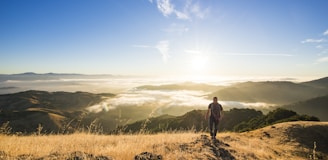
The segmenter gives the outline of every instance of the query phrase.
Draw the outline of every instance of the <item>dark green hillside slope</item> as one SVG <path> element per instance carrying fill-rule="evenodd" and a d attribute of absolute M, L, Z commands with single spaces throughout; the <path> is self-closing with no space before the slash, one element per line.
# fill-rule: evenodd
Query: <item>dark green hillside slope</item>
<path fill-rule="evenodd" d="M 297 113 L 302 114 L 312 115 L 317 117 L 321 119 L 320 120 L 324 121 L 328 121 L 328 95 L 320 97 L 318 97 L 304 101 L 299 102 L 288 105 L 281 106 L 284 108 L 296 111 Z"/>
<path fill-rule="evenodd" d="M 328 77 L 323 77 L 325 78 L 322 78 L 306 82 L 301 83 L 301 84 L 310 86 L 314 87 L 323 88 L 327 89 L 328 87 Z"/>
<path fill-rule="evenodd" d="M 36 132 L 36 128 L 42 125 L 42 133 L 66 133 L 76 131 L 76 130 L 85 128 L 91 124 L 92 122 L 96 120 L 95 113 L 90 113 L 86 111 L 86 107 L 100 103 L 104 97 L 109 97 L 114 95 L 112 94 L 95 94 L 84 92 L 77 92 L 73 93 L 67 92 L 56 92 L 34 91 L 26 91 L 13 94 L 0 95 L 0 125 L 9 123 L 8 125 L 13 133 L 20 132 L 28 134 Z M 116 124 L 112 126 L 115 128 Z M 110 122 L 106 123 L 110 125 Z"/>
<path fill-rule="evenodd" d="M 299 115 L 295 112 L 283 109 L 278 109 L 273 111 L 266 115 L 263 115 L 262 112 L 251 109 L 233 109 L 229 111 L 225 111 L 224 116 L 222 120 L 219 125 L 220 131 L 234 131 L 238 132 L 251 130 L 266 126 L 280 122 L 294 121 L 301 120 L 318 121 L 318 118 L 304 115 Z M 113 132 L 116 133 L 120 132 L 127 133 L 131 132 L 133 133 L 144 132 L 157 133 L 155 132 L 170 131 L 192 130 L 197 131 L 206 131 L 208 127 L 208 123 L 204 118 L 207 111 L 201 110 L 194 110 L 181 116 L 170 116 L 166 115 L 135 122 L 131 124 L 120 126 Z"/>
<path fill-rule="evenodd" d="M 24 110 L 30 108 L 41 108 L 56 109 L 61 110 L 63 109 L 67 111 L 70 110 L 78 110 L 85 109 L 85 107 L 93 105 L 98 103 L 103 100 L 103 95 L 94 94 L 85 92 L 77 92 L 73 93 L 67 92 L 56 92 L 36 91 L 32 91 L 18 92 L 20 93 L 8 94 L 0 95 L 0 109 L 5 110 L 12 110 L 19 111 Z M 114 96 L 112 95 L 105 95 L 108 96 Z"/>
<path fill-rule="evenodd" d="M 32 133 L 36 133 L 38 127 L 42 127 L 41 132 L 42 133 L 57 133 L 61 132 L 63 125 L 67 119 L 68 118 L 63 115 L 49 112 L 40 110 L 35 110 L 31 111 L 27 111 L 9 112 L 1 112 L 0 114 L 1 118 L 0 119 L 0 123 L 3 124 L 8 123 L 12 133 L 15 133 L 20 132 L 26 134 Z"/>
<path fill-rule="evenodd" d="M 253 130 L 267 126 L 274 124 L 283 122 L 296 121 L 319 121 L 319 119 L 317 117 L 305 115 L 300 115 L 295 112 L 291 110 L 287 110 L 282 108 L 278 108 L 278 109 L 272 111 L 265 115 L 259 116 L 252 119 L 248 121 L 244 121 L 241 123 L 237 125 L 235 125 L 233 130 L 239 132 L 241 132 Z"/>

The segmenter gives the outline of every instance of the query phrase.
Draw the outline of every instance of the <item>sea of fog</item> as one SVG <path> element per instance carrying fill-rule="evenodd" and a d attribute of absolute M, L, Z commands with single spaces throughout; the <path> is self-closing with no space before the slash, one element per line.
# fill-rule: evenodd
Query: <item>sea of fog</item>
<path fill-rule="evenodd" d="M 0 94 L 16 93 L 17 92 L 29 90 L 38 90 L 54 92 L 55 91 L 62 91 L 71 92 L 82 91 L 94 93 L 113 93 L 117 96 L 105 100 L 99 104 L 92 106 L 86 106 L 91 112 L 98 112 L 104 110 L 108 111 L 121 106 L 145 106 L 145 105 L 153 107 L 157 114 L 161 114 L 162 110 L 166 109 L 167 110 L 174 107 L 183 108 L 188 110 L 197 109 L 205 109 L 211 101 L 207 96 L 210 92 L 183 90 L 152 90 L 138 89 L 137 87 L 145 85 L 154 85 L 173 84 L 186 82 L 205 83 L 218 86 L 219 85 L 230 85 L 228 84 L 244 81 L 257 81 L 268 80 L 264 78 L 258 78 L 254 79 L 248 78 L 241 79 L 225 78 L 200 79 L 194 78 L 177 78 L 173 77 L 169 78 L 139 77 L 107 76 L 109 77 L 75 76 L 74 78 L 60 77 L 54 78 L 32 78 L 27 79 L 21 78 L 12 79 L 8 78 L 0 81 Z M 226 109 L 237 108 L 248 108 L 267 109 L 271 107 L 275 104 L 260 103 L 262 102 L 254 103 L 249 103 L 233 101 L 219 101 Z"/>
<path fill-rule="evenodd" d="M 12 93 L 29 90 L 57 91 L 65 91 L 69 92 L 82 91 L 94 93 L 121 93 L 127 90 L 135 88 L 139 86 L 148 85 L 156 85 L 171 84 L 187 82 L 203 83 L 215 85 L 228 85 L 232 83 L 250 80 L 251 79 L 242 79 L 215 77 L 198 78 L 190 77 L 183 77 L 179 78 L 175 77 L 135 77 L 113 76 L 87 76 L 83 75 L 71 76 L 62 76 L 58 75 L 54 76 L 21 76 L 17 77 L 8 75 L 8 76 L 1 75 L 0 80 L 0 94 Z"/>
<path fill-rule="evenodd" d="M 109 98 L 101 103 L 88 107 L 88 110 L 92 112 L 109 111 L 124 106 L 139 107 L 146 106 L 152 109 L 154 115 L 168 114 L 175 115 L 179 115 L 183 114 L 187 111 L 196 110 L 194 109 L 206 110 L 211 100 L 207 98 L 208 92 L 200 91 L 174 90 L 149 90 L 137 89 L 133 89 L 117 95 L 113 98 Z M 225 110 L 229 110 L 233 108 L 251 108 L 258 109 L 264 111 L 270 110 L 270 107 L 276 106 L 274 104 L 260 103 L 248 103 L 233 101 L 218 101 L 221 103 Z"/>

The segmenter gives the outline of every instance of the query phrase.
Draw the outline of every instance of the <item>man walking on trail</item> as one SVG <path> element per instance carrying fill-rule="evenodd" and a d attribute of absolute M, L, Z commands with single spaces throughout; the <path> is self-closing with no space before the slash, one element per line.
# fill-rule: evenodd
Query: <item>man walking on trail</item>
<path fill-rule="evenodd" d="M 213 102 L 209 104 L 207 112 L 205 118 L 206 120 L 209 119 L 209 126 L 211 138 L 214 140 L 216 139 L 216 135 L 218 130 L 219 121 L 222 119 L 223 115 L 223 110 L 222 105 L 217 102 L 217 97 L 213 97 Z M 214 125 L 214 129 L 213 131 L 213 127 Z M 210 113 L 210 118 L 209 116 Z"/>

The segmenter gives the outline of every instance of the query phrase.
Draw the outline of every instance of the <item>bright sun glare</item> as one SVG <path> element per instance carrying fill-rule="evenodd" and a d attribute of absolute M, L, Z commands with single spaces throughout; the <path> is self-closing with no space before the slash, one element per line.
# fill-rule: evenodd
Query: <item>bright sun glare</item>
<path fill-rule="evenodd" d="M 203 71 L 205 70 L 207 66 L 208 58 L 206 56 L 199 54 L 195 55 L 193 55 L 191 59 L 191 67 L 193 71 L 198 71 L 196 72 Z"/>

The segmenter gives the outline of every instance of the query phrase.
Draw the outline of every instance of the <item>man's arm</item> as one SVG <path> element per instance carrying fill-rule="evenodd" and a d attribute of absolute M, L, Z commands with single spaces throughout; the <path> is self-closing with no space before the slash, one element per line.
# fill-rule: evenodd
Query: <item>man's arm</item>
<path fill-rule="evenodd" d="M 208 109 L 206 115 L 205 116 L 206 121 L 207 120 L 209 115 L 210 109 Z"/>
<path fill-rule="evenodd" d="M 223 108 L 221 104 L 220 106 L 221 110 L 220 111 L 220 118 L 219 118 L 221 121 L 224 115 Z"/>
<path fill-rule="evenodd" d="M 207 120 L 209 116 L 211 105 L 210 103 L 208 106 L 207 114 L 206 112 L 205 119 Z"/>

